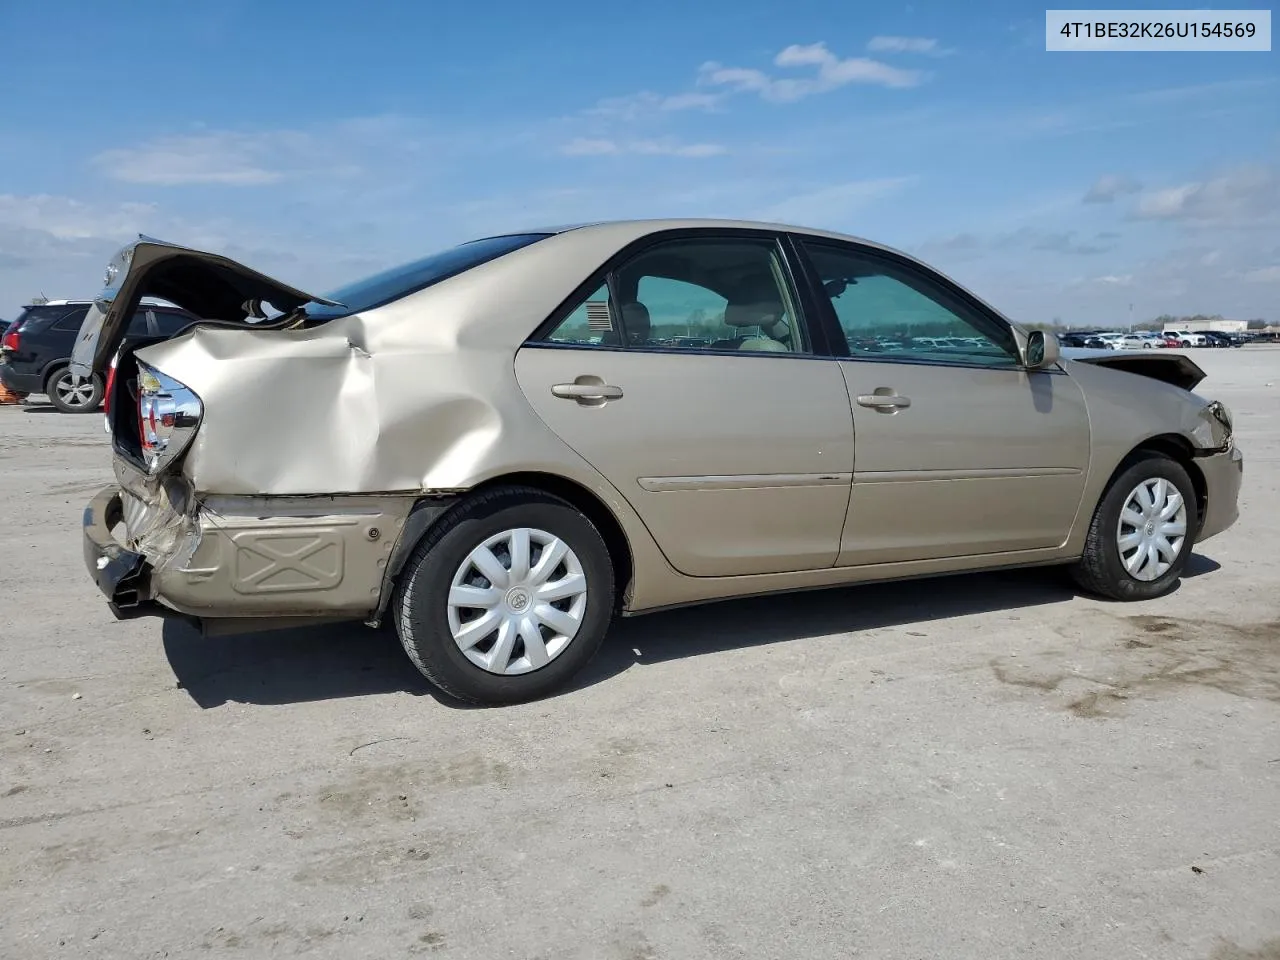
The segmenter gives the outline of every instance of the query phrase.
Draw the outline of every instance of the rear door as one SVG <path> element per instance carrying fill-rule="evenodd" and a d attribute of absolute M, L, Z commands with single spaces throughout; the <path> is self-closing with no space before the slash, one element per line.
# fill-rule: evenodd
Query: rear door
<path fill-rule="evenodd" d="M 839 364 L 819 356 L 776 236 L 764 232 L 723 232 L 670 236 L 624 256 L 595 279 L 516 355 L 516 375 L 529 402 L 551 429 L 614 485 L 635 509 L 674 568 L 690 576 L 731 576 L 829 567 L 835 562 L 848 501 L 853 457 L 852 416 Z"/>
<path fill-rule="evenodd" d="M 945 279 L 919 265 L 855 244 L 807 239 L 799 241 L 810 274 L 825 293 L 829 322 L 852 344 L 886 329 L 903 338 L 909 348 L 889 354 L 853 348 L 840 364 L 852 402 L 856 441 L 852 494 L 838 560 L 841 565 L 968 557 L 1059 546 L 1067 537 L 1081 499 L 1089 456 L 1089 423 L 1081 390 L 1062 370 L 1025 370 L 1010 325 Z"/>

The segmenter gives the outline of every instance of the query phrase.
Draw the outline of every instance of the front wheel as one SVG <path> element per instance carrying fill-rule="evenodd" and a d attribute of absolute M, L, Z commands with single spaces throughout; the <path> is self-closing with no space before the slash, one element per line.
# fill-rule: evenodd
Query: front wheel
<path fill-rule="evenodd" d="M 1199 521 L 1194 488 L 1185 468 L 1172 459 L 1156 454 L 1145 454 L 1114 479 L 1097 506 L 1089 528 L 1082 558 L 1072 569 L 1076 582 L 1087 591 L 1112 599 L 1130 601 L 1151 599 L 1167 593 L 1179 578 L 1189 559 Z"/>
<path fill-rule="evenodd" d="M 606 545 L 593 523 L 566 502 L 537 490 L 510 486 L 479 495 L 456 507 L 433 528 L 408 561 L 398 591 L 394 617 L 401 642 L 413 663 L 436 687 L 458 700 L 491 705 L 522 702 L 541 698 L 564 686 L 595 654 L 611 621 L 614 602 L 614 572 Z"/>

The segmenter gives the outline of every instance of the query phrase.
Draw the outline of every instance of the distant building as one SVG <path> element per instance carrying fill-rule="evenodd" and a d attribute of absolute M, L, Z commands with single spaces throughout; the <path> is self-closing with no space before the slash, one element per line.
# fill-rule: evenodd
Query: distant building
<path fill-rule="evenodd" d="M 1192 332 L 1217 331 L 1227 333 L 1244 333 L 1247 329 L 1247 321 L 1241 320 L 1208 320 L 1204 321 L 1186 321 L 1179 323 L 1164 323 L 1163 332 L 1179 331 Z"/>

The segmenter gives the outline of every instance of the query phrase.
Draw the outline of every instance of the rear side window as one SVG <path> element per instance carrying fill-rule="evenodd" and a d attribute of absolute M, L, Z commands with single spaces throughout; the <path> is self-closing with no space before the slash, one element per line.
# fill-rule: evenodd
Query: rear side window
<path fill-rule="evenodd" d="M 385 271 L 325 294 L 326 299 L 337 301 L 343 306 L 333 307 L 312 303 L 305 309 L 309 316 L 327 319 L 361 312 L 381 306 L 527 246 L 551 235 L 540 233 L 503 236 L 471 241 L 437 253 L 426 258 Z"/>
<path fill-rule="evenodd" d="M 23 330 L 34 333 L 47 329 L 71 330 L 78 331 L 81 323 L 87 311 L 87 305 L 42 305 L 29 307 L 20 315 L 15 323 L 21 325 Z"/>

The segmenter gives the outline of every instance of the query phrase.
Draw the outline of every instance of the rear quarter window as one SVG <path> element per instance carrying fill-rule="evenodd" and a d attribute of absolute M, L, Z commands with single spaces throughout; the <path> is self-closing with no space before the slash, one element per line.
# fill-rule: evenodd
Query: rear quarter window
<path fill-rule="evenodd" d="M 53 324 L 53 329 L 64 331 L 78 332 L 87 313 L 87 307 L 80 307 L 60 318 Z"/>
<path fill-rule="evenodd" d="M 28 307 L 15 321 L 15 325 L 20 325 L 23 330 L 33 334 L 48 329 L 65 329 L 63 323 L 67 324 L 69 329 L 77 330 L 87 311 L 87 306 L 63 306 L 41 306 Z"/>

